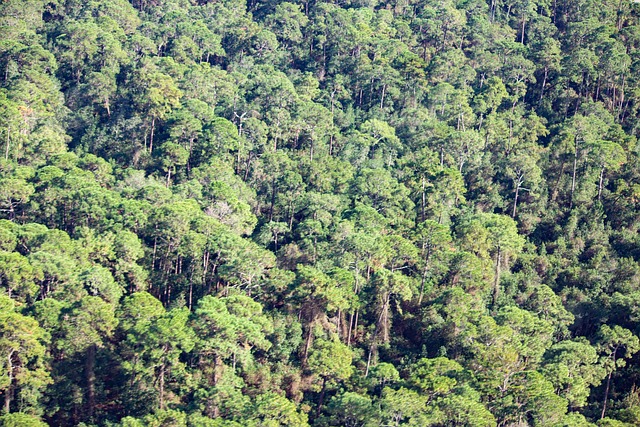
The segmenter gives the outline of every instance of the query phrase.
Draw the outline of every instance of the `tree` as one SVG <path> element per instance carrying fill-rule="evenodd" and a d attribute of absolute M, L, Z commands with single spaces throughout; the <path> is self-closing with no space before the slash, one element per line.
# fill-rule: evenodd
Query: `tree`
<path fill-rule="evenodd" d="M 162 314 L 150 328 L 146 341 L 148 345 L 148 357 L 153 364 L 155 379 L 154 384 L 157 384 L 158 407 L 161 411 L 166 408 L 167 400 L 175 398 L 173 393 L 167 396 L 173 381 L 181 383 L 178 379 L 185 376 L 184 363 L 180 360 L 182 354 L 191 351 L 194 346 L 194 334 L 192 329 L 188 326 L 189 312 L 185 307 L 172 309 Z"/>
<path fill-rule="evenodd" d="M 170 142 L 165 142 L 162 146 L 162 151 L 163 155 L 162 162 L 162 166 L 166 173 L 166 186 L 170 186 L 172 171 L 175 176 L 177 166 L 185 166 L 188 162 L 189 156 L 189 152 L 180 145 Z"/>
<path fill-rule="evenodd" d="M 403 388 L 395 390 L 388 387 L 383 390 L 382 398 L 380 402 L 381 408 L 381 420 L 387 425 L 391 425 L 397 427 L 401 425 L 414 426 L 427 425 L 431 425 L 440 420 L 440 414 L 427 410 L 426 405 L 426 397 L 414 391 Z"/>
<path fill-rule="evenodd" d="M 161 302 L 147 292 L 141 291 L 132 294 L 124 298 L 117 313 L 119 321 L 117 333 L 120 337 L 119 355 L 123 372 L 126 378 L 125 389 L 123 393 L 123 399 L 133 414 L 139 412 L 143 413 L 153 411 L 157 406 L 157 396 L 155 388 L 157 359 L 152 346 L 154 342 L 152 332 L 158 319 L 165 314 L 165 310 Z"/>
<path fill-rule="evenodd" d="M 9 159 L 11 151 L 12 141 L 19 137 L 18 133 L 20 122 L 20 106 L 9 98 L 6 90 L 2 89 L 0 92 L 0 115 L 4 129 L 4 144 L 5 142 L 4 156 L 5 162 Z"/>
<path fill-rule="evenodd" d="M 626 155 L 622 147 L 617 143 L 609 141 L 597 141 L 594 148 L 595 156 L 598 160 L 600 169 L 598 187 L 598 200 L 601 200 L 604 179 L 606 170 L 617 171 L 626 161 Z"/>
<path fill-rule="evenodd" d="M 266 351 L 271 347 L 271 343 L 267 340 L 266 335 L 273 331 L 273 326 L 270 320 L 263 315 L 261 305 L 245 295 L 237 294 L 221 298 L 206 296 L 200 300 L 194 314 L 194 329 L 198 336 L 195 347 L 195 352 L 198 357 L 198 362 L 204 378 L 203 387 L 209 389 L 221 387 L 220 381 L 229 377 L 230 373 L 225 373 L 228 367 L 225 363 L 230 363 L 232 372 L 236 372 L 238 364 L 241 370 L 249 369 L 253 364 L 253 352 L 261 350 Z M 208 403 L 208 412 L 215 417 L 219 416 L 220 408 L 214 400 Z"/>
<path fill-rule="evenodd" d="M 96 388 L 96 356 L 98 349 L 104 347 L 108 338 L 112 335 L 118 321 L 115 315 L 114 306 L 98 296 L 86 296 L 72 306 L 65 315 L 66 319 L 60 326 L 61 332 L 64 338 L 56 342 L 58 350 L 71 355 L 81 356 L 80 360 L 84 360 L 83 373 L 83 386 L 85 395 L 83 399 L 83 412 L 86 420 L 92 420 L 97 403 Z"/>
<path fill-rule="evenodd" d="M 154 136 L 156 127 L 156 122 L 160 120 L 164 120 L 173 109 L 179 107 L 182 93 L 176 85 L 172 77 L 159 71 L 153 64 L 148 64 L 146 68 L 141 68 L 136 75 L 136 80 L 139 86 L 139 98 L 133 99 L 148 116 L 148 131 L 150 132 L 148 148 L 149 152 L 153 151 Z M 146 141 L 146 134 L 145 137 L 145 148 L 147 148 Z"/>
<path fill-rule="evenodd" d="M 406 221 L 412 219 L 413 208 L 413 204 L 408 197 L 408 191 L 405 186 L 397 182 L 386 169 L 362 169 L 353 182 L 353 191 L 356 195 L 356 200 L 372 207 L 387 217 L 395 224 L 401 224 Z"/>
<path fill-rule="evenodd" d="M 11 413 L 0 416 L 0 421 L 4 427 L 45 427 L 48 425 L 42 421 L 36 416 L 25 413 L 17 412 L 15 413 Z"/>
<path fill-rule="evenodd" d="M 284 397 L 274 393 L 266 393 L 258 396 L 255 401 L 253 410 L 250 412 L 249 420 L 254 421 L 257 427 L 292 427 L 297 426 L 304 427 L 308 426 L 306 414 L 298 410 L 295 405 Z"/>
<path fill-rule="evenodd" d="M 420 249 L 421 254 L 422 268 L 421 281 L 418 300 L 418 305 L 422 304 L 423 297 L 426 289 L 426 285 L 434 283 L 437 279 L 438 275 L 441 274 L 439 270 L 444 270 L 444 262 L 447 256 L 447 250 L 452 242 L 451 236 L 448 227 L 431 220 L 426 220 L 418 225 L 416 232 L 416 242 Z"/>
<path fill-rule="evenodd" d="M 21 411 L 28 410 L 37 410 L 40 393 L 51 381 L 50 375 L 45 366 L 45 353 L 49 337 L 36 320 L 18 313 L 14 302 L 6 296 L 0 294 L 0 353 L 2 357 L 0 379 L 0 392 L 2 393 L 4 402 L 3 407 L 4 413 L 8 414 L 17 408 Z M 25 423 L 30 422 L 37 426 L 37 421 L 30 421 L 25 414 Z M 4 419 L 5 425 L 11 425 L 9 421 L 12 417 L 8 417 Z M 20 397 L 18 406 L 14 403 L 16 395 Z"/>
<path fill-rule="evenodd" d="M 595 347 L 581 340 L 572 340 L 557 343 L 547 350 L 545 357 L 544 367 L 542 371 L 555 387 L 559 395 L 567 399 L 569 403 L 569 408 L 579 408 L 585 405 L 590 394 L 590 388 L 600 383 L 606 374 L 605 370 L 598 364 L 598 355 Z"/>
<path fill-rule="evenodd" d="M 35 282 L 38 279 L 42 279 L 42 272 L 32 266 L 27 258 L 16 252 L 10 252 L 0 251 L 0 264 L 2 271 L 0 274 L 0 282 L 6 289 L 8 296 L 23 301 L 32 300 L 36 295 L 39 289 Z"/>
<path fill-rule="evenodd" d="M 340 314 L 352 306 L 353 302 L 353 295 L 351 289 L 341 286 L 334 278 L 314 267 L 299 265 L 297 271 L 295 296 L 298 301 L 300 313 L 306 324 L 306 334 L 302 360 L 306 363 L 313 343 L 317 324 L 326 324 L 325 320 L 329 314 L 337 312 L 340 320 Z"/>
<path fill-rule="evenodd" d="M 522 191 L 526 191 L 530 193 L 538 186 L 541 179 L 541 170 L 536 163 L 536 157 L 535 152 L 533 155 L 529 154 L 520 153 L 513 156 L 508 163 L 506 174 L 511 180 L 514 193 L 511 214 L 512 219 L 516 217 L 519 197 Z M 528 188 L 523 186 L 527 184 Z"/>
<path fill-rule="evenodd" d="M 599 104 L 584 106 L 586 115 L 578 114 L 567 121 L 559 134 L 560 142 L 566 151 L 572 150 L 572 166 L 570 192 L 570 208 L 574 207 L 574 198 L 579 179 L 580 165 L 585 163 L 589 156 L 590 147 L 595 146 L 599 146 L 606 150 L 607 145 L 601 142 L 609 129 L 612 121 L 611 115 L 605 111 L 601 111 L 602 106 Z M 600 154 L 603 159 L 615 154 L 616 150 L 611 150 L 610 156 L 603 156 L 604 152 Z M 614 157 L 611 166 L 620 161 Z M 600 171 L 605 170 L 603 165 Z M 609 146 L 613 149 L 615 146 Z"/>
<path fill-rule="evenodd" d="M 463 225 L 460 231 L 464 233 L 468 233 L 469 238 L 474 238 L 473 242 L 469 241 L 481 255 L 488 255 L 493 258 L 494 270 L 492 304 L 495 308 L 498 301 L 500 290 L 500 279 L 503 264 L 509 262 L 510 255 L 517 255 L 524 245 L 524 238 L 518 234 L 518 232 L 515 221 L 507 216 L 495 214 L 481 214 L 475 217 L 472 217 L 471 221 Z"/>
<path fill-rule="evenodd" d="M 344 392 L 346 393 L 334 396 L 329 403 L 326 410 L 327 415 L 318 418 L 320 425 L 324 426 L 335 425 L 341 425 L 347 427 L 364 427 L 370 425 L 374 422 L 376 412 L 369 397 L 353 392 Z"/>
<path fill-rule="evenodd" d="M 324 402 L 324 397 L 327 385 L 331 385 L 335 382 L 348 379 L 352 375 L 353 371 L 352 363 L 353 355 L 352 350 L 347 346 L 334 337 L 328 340 L 320 339 L 315 341 L 310 351 L 308 361 L 308 369 L 315 375 L 319 376 L 322 381 L 320 388 L 320 394 L 318 404 L 317 411 L 318 415 L 322 409 Z"/>
<path fill-rule="evenodd" d="M 274 13 L 268 16 L 265 21 L 267 25 L 276 35 L 281 43 L 283 43 L 285 49 L 289 50 L 296 44 L 300 43 L 303 39 L 302 31 L 310 20 L 300 11 L 300 7 L 292 3 L 285 2 L 277 5 Z"/>
<path fill-rule="evenodd" d="M 602 420 L 605 416 L 607 408 L 607 403 L 611 382 L 612 375 L 615 369 L 619 367 L 623 367 L 626 363 L 624 359 L 630 357 L 640 349 L 640 340 L 631 331 L 616 325 L 612 328 L 607 325 L 602 325 L 599 331 L 599 347 L 603 354 L 602 364 L 608 373 L 603 401 L 603 405 L 601 415 Z M 624 351 L 624 356 L 620 357 L 619 351 Z"/>

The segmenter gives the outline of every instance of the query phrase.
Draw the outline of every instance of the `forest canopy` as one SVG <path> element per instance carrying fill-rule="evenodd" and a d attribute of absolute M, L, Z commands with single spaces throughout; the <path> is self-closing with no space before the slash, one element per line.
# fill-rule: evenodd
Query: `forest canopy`
<path fill-rule="evenodd" d="M 322 427 L 443 426 L 619 427 L 640 425 L 640 150 L 640 2 L 621 0 L 291 0 L 3 0 L 0 7 L 0 426 L 208 427 Z"/>

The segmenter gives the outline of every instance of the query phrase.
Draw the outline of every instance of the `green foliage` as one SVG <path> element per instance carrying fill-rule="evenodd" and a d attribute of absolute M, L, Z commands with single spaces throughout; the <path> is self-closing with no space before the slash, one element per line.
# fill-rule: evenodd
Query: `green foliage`
<path fill-rule="evenodd" d="M 325 340 L 319 339 L 314 342 L 308 361 L 309 370 L 323 379 L 323 383 L 329 380 L 346 380 L 353 372 L 352 364 L 353 353 L 347 346 L 336 340 Z"/>
<path fill-rule="evenodd" d="M 1 425 L 200 426 L 573 426 L 638 424 L 637 372 L 640 288 L 640 166 L 637 139 L 640 126 L 640 10 L 634 2 L 521 0 L 296 2 L 181 0 L 6 0 L 0 3 L 0 388 Z"/>
<path fill-rule="evenodd" d="M 11 416 L 9 414 L 14 407 L 29 411 L 37 411 L 38 399 L 43 390 L 51 381 L 50 376 L 44 365 L 46 346 L 50 338 L 34 318 L 22 315 L 16 311 L 14 302 L 8 296 L 0 295 L 0 353 L 2 357 L 0 380 L 0 390 L 4 397 L 4 411 L 6 415 L 2 418 L 5 425 L 18 425 L 21 418 L 27 423 L 38 425 L 38 419 L 27 414 Z M 15 397 L 19 402 L 11 402 Z"/>
<path fill-rule="evenodd" d="M 42 421 L 37 417 L 30 414 L 17 412 L 17 413 L 6 414 L 0 417 L 0 421 L 3 427 L 45 427 L 48 425 Z"/>

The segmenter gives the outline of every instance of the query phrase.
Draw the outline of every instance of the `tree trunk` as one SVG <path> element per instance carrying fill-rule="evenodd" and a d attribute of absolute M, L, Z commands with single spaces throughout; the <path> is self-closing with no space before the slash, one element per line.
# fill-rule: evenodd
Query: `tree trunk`
<path fill-rule="evenodd" d="M 423 272 L 421 280 L 421 284 L 419 294 L 418 305 L 420 306 L 422 302 L 424 295 L 424 291 L 428 269 L 428 265 L 424 267 Z"/>
<path fill-rule="evenodd" d="M 544 92 L 544 88 L 545 88 L 548 76 L 548 66 L 545 66 L 544 73 L 543 82 L 542 82 L 540 98 L 539 101 L 542 101 Z"/>
<path fill-rule="evenodd" d="M 92 421 L 95 407 L 95 363 L 97 346 L 93 344 L 88 347 L 85 362 L 85 370 L 86 392 L 87 395 L 86 410 L 87 419 Z"/>
<path fill-rule="evenodd" d="M 423 223 L 425 220 L 426 197 L 426 191 L 425 178 L 423 174 L 422 179 L 422 184 L 421 205 L 421 219 Z"/>
<path fill-rule="evenodd" d="M 7 360 L 8 363 L 7 368 L 9 380 L 9 383 L 5 391 L 4 402 L 4 412 L 9 415 L 10 411 L 10 407 L 12 394 L 13 378 L 13 367 L 12 358 L 14 351 L 12 350 L 9 354 Z"/>
<path fill-rule="evenodd" d="M 215 354 L 214 359 L 214 367 L 212 380 L 214 386 L 217 385 L 222 375 L 222 371 L 223 363 L 221 356 L 219 354 Z"/>
<path fill-rule="evenodd" d="M 601 198 L 603 184 L 603 180 L 605 169 L 606 168 L 602 167 L 600 173 L 599 180 L 598 195 L 598 199 L 600 202 Z"/>
<path fill-rule="evenodd" d="M 153 150 L 153 146 L 155 127 L 155 117 L 153 117 L 152 120 L 151 128 L 150 139 L 149 151 L 151 154 Z"/>
<path fill-rule="evenodd" d="M 391 295 L 388 291 L 384 297 L 383 305 L 382 309 L 380 326 L 382 327 L 382 338 L 384 343 L 388 343 L 390 339 L 389 338 L 389 332 L 390 328 L 389 321 L 390 296 Z"/>
<path fill-rule="evenodd" d="M 303 367 L 305 365 L 307 361 L 310 348 L 312 343 L 313 337 L 313 322 L 311 322 L 308 327 L 308 332 L 306 340 L 305 346 L 302 363 Z"/>
<path fill-rule="evenodd" d="M 359 308 L 357 311 L 356 309 L 355 316 L 353 330 L 353 338 L 355 342 L 355 340 L 358 332 L 357 330 L 358 326 L 359 312 Z"/>
<path fill-rule="evenodd" d="M 515 218 L 516 214 L 517 204 L 519 194 L 520 186 L 520 179 L 518 179 L 518 183 L 516 185 L 514 200 L 513 208 L 512 213 L 512 218 Z"/>
<path fill-rule="evenodd" d="M 603 404 L 603 408 L 601 414 L 601 418 L 602 420 L 605 416 L 607 405 L 608 396 L 610 389 L 611 379 L 613 371 L 613 369 L 615 369 L 615 359 L 617 350 L 617 346 L 614 350 L 612 355 L 613 363 L 614 368 L 610 371 L 608 377 L 605 392 Z"/>
<path fill-rule="evenodd" d="M 606 411 L 607 407 L 608 394 L 609 394 L 611 378 L 612 374 L 613 371 L 611 371 L 608 376 L 607 381 L 605 392 L 605 394 L 603 404 L 603 408 L 601 414 L 601 418 L 602 420 L 605 416 Z"/>
<path fill-rule="evenodd" d="M 421 281 L 421 285 L 419 295 L 418 305 L 421 305 L 423 299 L 427 273 L 428 273 L 432 246 L 431 245 L 423 244 L 423 251 L 427 245 L 427 250 L 425 256 L 425 264 L 422 275 Z"/>
<path fill-rule="evenodd" d="M 326 387 L 326 377 L 323 377 L 322 388 L 320 393 L 318 406 L 316 412 L 316 416 L 319 416 L 323 405 L 325 395 Z"/>
<path fill-rule="evenodd" d="M 350 346 L 351 342 L 352 331 L 353 329 L 353 325 L 355 314 L 354 312 L 351 312 L 350 317 L 348 330 L 347 341 L 347 346 Z"/>
<path fill-rule="evenodd" d="M 575 190 L 577 170 L 578 152 L 578 139 L 576 136 L 575 140 L 574 159 L 573 163 L 572 178 L 572 182 L 570 196 L 570 211 L 573 207 L 574 195 Z"/>
<path fill-rule="evenodd" d="M 166 363 L 166 357 L 163 355 L 161 363 L 159 377 L 159 402 L 160 410 L 164 410 L 165 405 L 164 400 L 165 385 Z M 166 350 L 166 344 L 165 346 L 165 352 Z"/>
<path fill-rule="evenodd" d="M 495 273 L 493 293 L 492 302 L 492 308 L 495 308 L 499 294 L 500 279 L 501 269 L 502 255 L 501 250 L 502 249 L 498 248 L 498 252 L 496 258 Z"/>
<path fill-rule="evenodd" d="M 10 144 L 10 126 L 7 126 L 6 149 L 5 147 L 5 160 L 8 160 Z"/>
<path fill-rule="evenodd" d="M 368 358 L 367 361 L 365 374 L 365 378 L 367 377 L 370 369 L 371 362 L 373 350 L 373 346 L 371 346 L 369 350 Z"/>

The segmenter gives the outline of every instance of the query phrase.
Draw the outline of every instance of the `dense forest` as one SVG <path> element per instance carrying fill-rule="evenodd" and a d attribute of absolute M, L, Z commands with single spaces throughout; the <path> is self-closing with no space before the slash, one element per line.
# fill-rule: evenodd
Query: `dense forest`
<path fill-rule="evenodd" d="M 0 425 L 9 427 L 69 426 L 142 427 L 323 427 L 452 426 L 619 427 L 640 425 L 640 130 L 640 2 L 627 0 L 249 0 L 4 0 L 0 1 Z"/>

